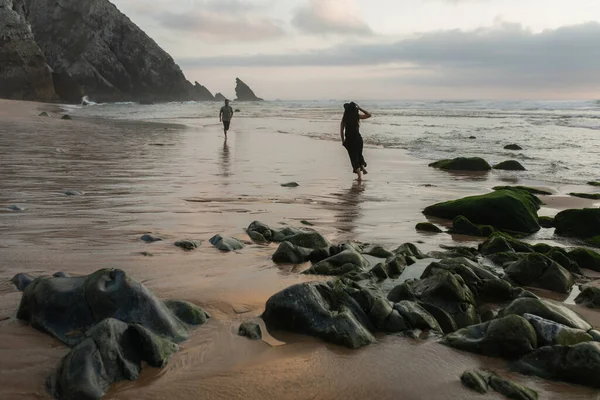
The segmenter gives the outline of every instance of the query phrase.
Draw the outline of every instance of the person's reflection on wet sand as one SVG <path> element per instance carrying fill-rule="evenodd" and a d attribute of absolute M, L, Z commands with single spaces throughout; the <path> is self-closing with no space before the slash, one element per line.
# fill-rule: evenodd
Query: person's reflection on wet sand
<path fill-rule="evenodd" d="M 339 195 L 340 202 L 337 208 L 338 211 L 335 216 L 337 228 L 345 232 L 352 233 L 356 227 L 356 222 L 361 215 L 361 211 L 362 195 L 366 189 L 366 185 L 364 182 L 354 181 L 351 187 Z"/>
<path fill-rule="evenodd" d="M 224 141 L 223 146 L 220 152 L 220 158 L 219 156 L 220 163 L 220 167 L 221 171 L 220 176 L 227 178 L 231 175 L 230 170 L 230 164 L 231 166 L 230 157 L 230 152 L 229 147 L 227 141 Z M 229 183 L 228 180 L 223 180 L 223 182 L 226 186 Z"/>

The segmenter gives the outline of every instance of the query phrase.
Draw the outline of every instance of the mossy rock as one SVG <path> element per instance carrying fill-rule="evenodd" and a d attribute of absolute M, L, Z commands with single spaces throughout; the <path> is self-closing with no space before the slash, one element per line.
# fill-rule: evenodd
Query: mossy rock
<path fill-rule="evenodd" d="M 554 228 L 554 219 L 553 217 L 543 216 L 538 218 L 538 221 L 541 227 L 546 228 Z"/>
<path fill-rule="evenodd" d="M 564 325 L 530 314 L 524 314 L 524 318 L 533 326 L 537 334 L 539 346 L 566 345 L 574 345 L 585 342 L 593 341 L 592 336 L 582 330 L 568 327 Z"/>
<path fill-rule="evenodd" d="M 492 189 L 495 190 L 512 190 L 523 191 L 536 195 L 551 195 L 552 193 L 550 192 L 535 188 L 524 186 L 497 186 Z"/>
<path fill-rule="evenodd" d="M 557 235 L 582 238 L 592 238 L 596 236 L 600 236 L 600 208 L 588 208 L 586 209 L 570 209 L 559 212 L 554 219 L 555 227 L 556 228 L 555 232 Z"/>
<path fill-rule="evenodd" d="M 509 150 L 522 150 L 522 148 L 517 144 L 510 144 L 505 146 L 504 145 L 504 149 Z"/>
<path fill-rule="evenodd" d="M 540 227 L 537 215 L 538 203 L 539 199 L 531 194 L 521 191 L 501 190 L 483 195 L 466 197 L 461 199 L 439 203 L 425 208 L 424 214 L 449 219 L 453 219 L 461 215 L 476 224 L 490 225 L 497 229 L 504 229 L 517 232 L 532 233 L 539 231 Z"/>
<path fill-rule="evenodd" d="M 564 249 L 557 247 L 545 254 L 545 255 L 556 262 L 571 273 L 576 274 L 582 275 L 583 274 L 580 267 L 578 263 L 572 260 Z"/>
<path fill-rule="evenodd" d="M 570 196 L 587 199 L 597 200 L 600 199 L 600 194 L 596 193 L 579 193 L 573 192 L 568 194 L 570 195 Z"/>
<path fill-rule="evenodd" d="M 192 325 L 201 325 L 205 323 L 210 316 L 201 308 L 191 303 L 186 301 L 176 300 L 168 300 L 164 302 L 170 310 L 182 321 L 187 324 Z"/>
<path fill-rule="evenodd" d="M 553 260 L 541 254 L 532 253 L 517 261 L 505 269 L 506 274 L 515 282 L 520 285 L 537 287 L 557 292 L 566 294 L 570 293 L 574 280 L 570 272 Z"/>
<path fill-rule="evenodd" d="M 520 171 L 524 171 L 526 170 L 518 161 L 514 160 L 508 160 L 499 163 L 493 166 L 493 169 L 501 170 Z"/>
<path fill-rule="evenodd" d="M 575 303 L 578 304 L 583 305 L 589 308 L 600 308 L 600 288 L 592 286 L 581 286 L 581 292 L 575 299 Z"/>
<path fill-rule="evenodd" d="M 533 253 L 534 251 L 532 247 L 526 243 L 514 239 L 508 234 L 500 232 L 495 232 L 484 242 L 479 245 L 479 251 L 485 256 L 498 253 Z"/>
<path fill-rule="evenodd" d="M 505 308 L 499 311 L 498 316 L 503 317 L 511 314 L 520 315 L 530 314 L 539 316 L 545 319 L 550 320 L 569 327 L 582 330 L 587 332 L 593 327 L 588 323 L 579 315 L 573 311 L 565 307 L 546 300 L 531 298 L 518 298 Z"/>
<path fill-rule="evenodd" d="M 487 225 L 478 225 L 474 224 L 465 217 L 461 215 L 454 218 L 452 227 L 450 233 L 462 234 L 471 236 L 484 237 L 489 237 L 495 230 L 493 226 Z"/>
<path fill-rule="evenodd" d="M 535 252 L 542 254 L 546 254 L 553 250 L 555 248 L 554 247 L 545 243 L 538 243 L 532 246 L 532 247 Z"/>
<path fill-rule="evenodd" d="M 190 239 L 186 239 L 184 240 L 180 240 L 175 242 L 174 245 L 187 251 L 190 251 L 195 249 L 199 247 L 200 243 L 199 241 L 189 240 Z"/>
<path fill-rule="evenodd" d="M 431 167 L 437 168 L 445 170 L 468 171 L 487 171 L 491 170 L 491 166 L 483 159 L 479 157 L 459 157 L 452 159 L 446 159 L 431 163 L 428 165 Z"/>
<path fill-rule="evenodd" d="M 442 233 L 443 231 L 438 227 L 432 223 L 428 222 L 423 222 L 425 223 L 418 223 L 414 228 L 418 231 L 427 232 L 438 233 Z"/>
<path fill-rule="evenodd" d="M 575 262 L 582 268 L 589 269 L 595 271 L 600 272 L 600 253 L 590 249 L 582 248 L 577 248 L 572 250 L 568 253 L 568 257 Z"/>
<path fill-rule="evenodd" d="M 589 185 L 594 186 L 600 186 L 600 181 L 591 181 L 586 183 Z"/>
<path fill-rule="evenodd" d="M 37 116 L 44 117 L 50 117 L 50 115 L 46 112 L 42 112 Z"/>

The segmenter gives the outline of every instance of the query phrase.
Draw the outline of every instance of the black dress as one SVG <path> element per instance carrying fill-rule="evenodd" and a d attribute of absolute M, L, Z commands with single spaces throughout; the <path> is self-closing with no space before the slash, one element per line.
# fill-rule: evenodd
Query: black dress
<path fill-rule="evenodd" d="M 357 126 L 357 128 L 350 129 L 346 128 L 344 146 L 347 150 L 352 166 L 352 171 L 355 172 L 359 168 L 367 166 L 363 156 L 363 140 L 361 135 Z"/>

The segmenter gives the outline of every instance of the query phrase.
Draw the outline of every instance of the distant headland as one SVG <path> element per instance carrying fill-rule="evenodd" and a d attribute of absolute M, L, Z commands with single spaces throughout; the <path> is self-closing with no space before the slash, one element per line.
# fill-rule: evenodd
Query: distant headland
<path fill-rule="evenodd" d="M 84 95 L 96 102 L 133 101 L 145 102 L 190 101 L 224 101 L 224 96 L 218 92 L 214 97 L 206 87 L 197 82 L 193 84 L 186 79 L 182 71 L 170 55 L 111 3 L 107 0 L 63 0 L 59 3 L 53 0 L 0 0 L 0 98 L 40 101 L 59 101 L 79 103 Z M 261 101 L 247 85 L 237 77 L 235 90 L 238 101 Z"/>

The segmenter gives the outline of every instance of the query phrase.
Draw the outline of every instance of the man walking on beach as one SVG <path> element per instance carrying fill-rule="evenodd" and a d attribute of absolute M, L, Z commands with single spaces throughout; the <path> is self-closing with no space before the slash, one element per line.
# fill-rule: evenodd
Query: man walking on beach
<path fill-rule="evenodd" d="M 234 112 L 232 108 L 229 104 L 229 100 L 225 100 L 225 104 L 220 110 L 219 115 L 219 119 L 223 124 L 224 129 L 225 139 L 227 139 L 227 133 L 229 129 L 231 120 L 232 117 Z"/>

